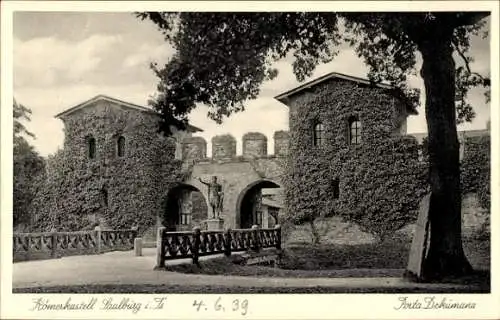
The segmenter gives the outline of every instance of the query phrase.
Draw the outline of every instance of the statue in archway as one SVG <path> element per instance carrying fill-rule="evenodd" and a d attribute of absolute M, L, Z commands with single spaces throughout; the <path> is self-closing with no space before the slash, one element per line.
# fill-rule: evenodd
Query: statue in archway
<path fill-rule="evenodd" d="M 212 218 L 219 218 L 223 208 L 223 201 L 224 195 L 222 190 L 222 186 L 217 182 L 217 176 L 212 176 L 211 182 L 206 182 L 199 178 L 198 179 L 200 182 L 208 186 L 208 198 L 210 205 L 212 209 Z"/>

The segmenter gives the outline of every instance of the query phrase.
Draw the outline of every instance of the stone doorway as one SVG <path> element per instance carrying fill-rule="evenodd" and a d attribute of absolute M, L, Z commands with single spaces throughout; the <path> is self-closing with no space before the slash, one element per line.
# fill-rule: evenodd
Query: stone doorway
<path fill-rule="evenodd" d="M 200 226 L 203 220 L 207 220 L 208 209 L 205 198 L 201 192 L 194 186 L 182 184 L 171 189 L 168 194 L 165 201 L 163 216 L 163 224 L 167 229 L 169 231 L 181 231 L 190 230 L 196 226 Z"/>
<path fill-rule="evenodd" d="M 267 219 L 262 203 L 262 190 L 272 188 L 280 188 L 280 186 L 272 181 L 262 180 L 252 184 L 243 190 L 239 198 L 237 205 L 237 224 L 241 228 L 247 229 L 252 227 L 252 225 L 256 225 L 263 226 L 263 220 Z"/>

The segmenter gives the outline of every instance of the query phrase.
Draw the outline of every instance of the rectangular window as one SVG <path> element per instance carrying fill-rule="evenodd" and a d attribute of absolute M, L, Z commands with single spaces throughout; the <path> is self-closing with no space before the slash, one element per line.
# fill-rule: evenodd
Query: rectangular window
<path fill-rule="evenodd" d="M 349 120 L 349 143 L 352 144 L 357 144 L 361 143 L 361 123 L 357 117 L 351 117 Z"/>
<path fill-rule="evenodd" d="M 88 144 L 88 156 L 90 159 L 94 159 L 96 154 L 96 142 L 95 138 L 91 137 L 89 137 L 87 142 Z"/>
<path fill-rule="evenodd" d="M 333 193 L 333 197 L 334 199 L 338 199 L 339 198 L 340 190 L 340 183 L 338 178 L 335 178 L 333 181 L 332 188 Z"/>
<path fill-rule="evenodd" d="M 124 157 L 125 153 L 125 138 L 122 136 L 121 135 L 118 139 L 117 144 L 117 151 L 118 157 Z"/>
<path fill-rule="evenodd" d="M 181 215 L 180 219 L 181 221 L 181 225 L 187 225 L 191 224 L 191 214 L 187 212 L 182 212 Z"/>
<path fill-rule="evenodd" d="M 325 139 L 324 138 L 324 127 L 322 123 L 318 123 L 314 125 L 314 130 L 313 134 L 314 138 L 313 144 L 314 142 L 314 146 L 318 147 L 323 145 Z"/>

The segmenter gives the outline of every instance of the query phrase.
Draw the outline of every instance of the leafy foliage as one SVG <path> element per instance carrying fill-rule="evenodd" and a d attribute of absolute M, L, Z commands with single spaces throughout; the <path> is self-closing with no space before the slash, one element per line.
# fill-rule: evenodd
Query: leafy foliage
<path fill-rule="evenodd" d="M 462 193 L 468 193 L 470 192 L 477 193 L 479 202 L 482 208 L 489 209 L 490 207 L 490 170 L 491 166 L 490 161 L 490 136 L 481 136 L 479 137 L 474 137 L 466 138 L 465 143 L 465 148 L 464 157 L 461 166 L 461 177 Z"/>
<path fill-rule="evenodd" d="M 97 224 L 114 229 L 123 229 L 138 225 L 140 233 L 154 225 L 157 217 L 162 214 L 162 201 L 173 184 L 181 178 L 180 162 L 174 160 L 175 146 L 171 138 L 161 137 L 158 132 L 157 116 L 141 112 L 116 109 L 88 108 L 65 117 L 66 137 L 64 148 L 49 159 L 47 174 L 38 189 L 35 208 L 37 216 L 34 227 L 38 230 L 57 229 L 71 231 L 91 228 Z M 95 159 L 88 159 L 87 140 L 91 135 L 96 139 L 97 150 Z M 118 136 L 125 136 L 125 157 L 119 157 L 117 153 Z"/>
<path fill-rule="evenodd" d="M 293 54 L 294 72 L 298 80 L 304 80 L 322 60 L 327 61 L 334 57 L 336 47 L 344 40 L 355 49 L 369 67 L 369 77 L 374 81 L 385 80 L 401 90 L 409 103 L 417 103 L 417 92 L 408 87 L 406 78 L 415 71 L 417 50 L 421 54 L 423 63 L 421 71 L 426 93 L 425 107 L 429 136 L 429 171 L 432 199 L 429 215 L 433 233 L 440 236 L 432 236 L 423 269 L 424 279 L 439 279 L 450 275 L 459 276 L 469 273 L 472 269 L 463 252 L 460 233 L 460 198 L 459 163 L 456 127 L 457 117 L 470 121 L 473 117 L 472 107 L 464 102 L 469 88 L 480 85 L 490 88 L 490 77 L 471 72 L 468 51 L 471 37 L 481 30 L 481 20 L 490 15 L 490 12 L 436 12 L 314 13 L 138 13 L 139 18 L 152 20 L 177 50 L 176 56 L 163 68 L 155 68 L 160 80 L 157 97 L 152 103 L 163 115 L 164 125 L 174 121 L 186 122 L 186 116 L 199 102 L 210 106 L 209 116 L 219 122 L 226 116 L 243 109 L 243 101 L 258 96 L 260 83 L 276 75 L 272 62 Z M 456 64 L 453 55 L 455 51 L 464 64 Z"/>
<path fill-rule="evenodd" d="M 489 210 L 490 206 L 490 181 L 491 173 L 490 150 L 490 135 L 480 135 L 482 136 L 470 137 L 466 137 L 463 142 L 464 146 L 464 156 L 461 162 L 460 170 L 461 190 L 463 195 L 470 193 L 476 193 L 481 207 Z M 422 150 L 422 161 L 428 163 L 428 156 L 427 149 L 428 139 L 425 137 L 421 146 Z"/>
<path fill-rule="evenodd" d="M 36 185 L 35 181 L 39 175 L 43 173 L 45 168 L 45 161 L 34 149 L 25 138 L 26 134 L 34 139 L 34 135 L 28 131 L 22 123 L 22 120 L 29 121 L 30 119 L 31 110 L 20 104 L 14 101 L 13 106 L 14 133 L 13 142 L 13 226 L 17 227 L 21 225 L 29 225 L 31 218 L 31 209 Z"/>
<path fill-rule="evenodd" d="M 285 182 L 288 218 L 296 223 L 311 222 L 318 217 L 323 216 L 339 215 L 352 222 L 358 223 L 361 228 L 382 238 L 394 231 L 415 220 L 419 202 L 423 194 L 428 190 L 426 164 L 418 161 L 416 141 L 395 135 L 398 126 L 394 121 L 395 110 L 399 107 L 390 96 L 373 88 L 362 88 L 346 83 L 336 82 L 323 85 L 316 89 L 313 94 L 300 97 L 291 105 L 301 105 L 290 120 L 291 132 L 290 155 Z M 350 145 L 347 141 L 348 119 L 353 115 L 358 115 L 362 123 L 362 143 L 358 145 Z M 318 120 L 322 122 L 326 129 L 325 144 L 318 148 L 312 146 L 312 126 Z M 338 200 L 333 198 L 333 182 L 336 177 L 340 181 L 340 192 Z"/>
<path fill-rule="evenodd" d="M 34 134 L 27 130 L 22 121 L 31 121 L 31 115 L 32 111 L 28 108 L 21 104 L 18 104 L 14 99 L 13 106 L 13 117 L 14 121 L 13 125 L 14 133 L 14 145 L 19 141 L 24 139 L 24 135 L 34 138 Z"/>
<path fill-rule="evenodd" d="M 328 62 L 335 58 L 340 43 L 348 43 L 370 68 L 368 77 L 375 82 L 387 81 L 405 92 L 406 98 L 413 103 L 418 103 L 419 91 L 407 87 L 408 76 L 416 73 L 416 54 L 427 35 L 424 31 L 432 32 L 433 28 L 453 29 L 453 44 L 461 63 L 457 64 L 456 74 L 457 98 L 457 116 L 459 120 L 471 121 L 474 116 L 472 108 L 466 101 L 469 88 L 477 86 L 490 87 L 490 78 L 471 71 L 469 64 L 473 61 L 469 53 L 471 36 L 480 34 L 487 22 L 481 21 L 488 13 L 367 13 L 303 12 L 243 13 L 183 12 L 179 13 L 157 12 L 144 12 L 135 14 L 141 19 L 152 21 L 164 35 L 166 40 L 177 50 L 175 56 L 163 67 L 156 65 L 152 66 L 159 79 L 158 94 L 150 103 L 163 114 L 163 129 L 168 133 L 168 123 L 187 123 L 187 115 L 199 102 L 210 107 L 208 116 L 220 123 L 224 117 L 244 109 L 244 102 L 248 99 L 254 99 L 259 95 L 262 82 L 273 78 L 278 74 L 272 63 L 285 58 L 292 59 L 293 70 L 298 80 L 302 81 L 312 73 L 318 64 Z"/>
<path fill-rule="evenodd" d="M 292 54 L 295 60 L 293 67 L 300 80 L 311 74 L 317 64 L 330 61 L 337 52 L 333 49 L 338 43 L 337 16 L 326 13 L 200 13 L 195 12 L 167 13 L 150 12 L 137 14 L 141 19 L 150 19 L 157 24 L 167 40 L 177 49 L 177 53 L 165 67 L 152 66 L 160 80 L 157 97 L 152 102 L 153 106 L 164 115 L 165 124 L 178 119 L 182 122 L 187 122 L 186 115 L 199 103 L 204 103 L 210 107 L 208 116 L 220 123 L 223 117 L 244 110 L 244 101 L 257 97 L 260 91 L 259 87 L 263 81 L 273 79 L 277 74 L 277 70 L 271 66 L 271 62 Z"/>

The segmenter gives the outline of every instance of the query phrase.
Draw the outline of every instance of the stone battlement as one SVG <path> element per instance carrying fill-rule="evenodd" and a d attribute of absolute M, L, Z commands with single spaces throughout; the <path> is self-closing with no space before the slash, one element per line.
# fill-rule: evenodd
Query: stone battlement
<path fill-rule="evenodd" d="M 288 151 L 289 135 L 287 131 L 276 131 L 274 134 L 274 155 L 268 155 L 268 139 L 263 133 L 257 132 L 249 132 L 244 134 L 242 140 L 242 155 L 238 157 L 236 153 L 237 147 L 237 142 L 235 137 L 229 134 L 215 136 L 211 139 L 212 145 L 212 153 L 211 157 L 207 157 L 207 141 L 201 137 L 187 137 L 182 140 L 182 159 L 187 160 L 204 161 L 239 160 L 265 158 L 283 157 L 287 155 Z"/>

